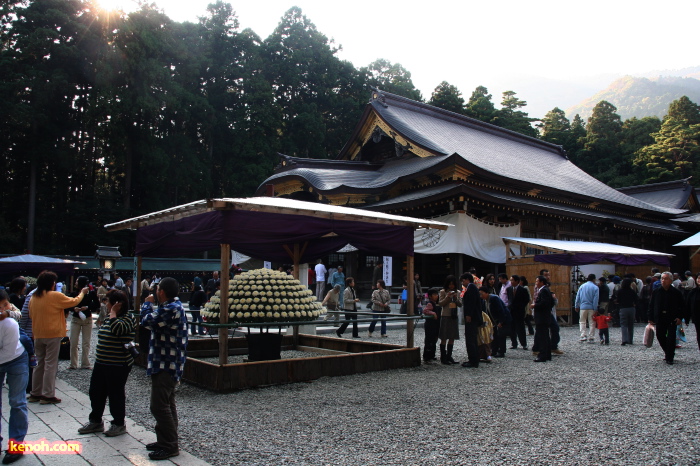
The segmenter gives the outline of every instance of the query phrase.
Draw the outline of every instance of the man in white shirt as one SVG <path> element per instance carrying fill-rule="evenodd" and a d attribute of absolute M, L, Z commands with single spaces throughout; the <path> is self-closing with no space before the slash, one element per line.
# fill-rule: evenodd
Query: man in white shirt
<path fill-rule="evenodd" d="M 319 302 L 323 301 L 326 282 L 326 278 L 327 270 L 323 264 L 321 259 L 319 259 L 314 269 L 316 276 L 316 297 Z"/>
<path fill-rule="evenodd" d="M 19 327 L 17 322 L 9 316 L 9 310 L 0 310 L 0 387 L 7 377 L 8 392 L 8 399 L 10 407 L 8 430 L 8 436 L 12 441 L 8 447 L 8 451 L 3 459 L 3 464 L 9 464 L 21 458 L 22 453 L 13 450 L 13 445 L 22 444 L 28 429 L 28 412 L 25 392 L 28 381 L 28 354 L 19 339 Z M 0 295 L 0 304 L 8 303 L 7 294 L 4 294 L 5 300 Z M 2 412 L 2 407 L 0 403 L 0 419 Z M 3 439 L 0 435 L 0 445 Z"/>

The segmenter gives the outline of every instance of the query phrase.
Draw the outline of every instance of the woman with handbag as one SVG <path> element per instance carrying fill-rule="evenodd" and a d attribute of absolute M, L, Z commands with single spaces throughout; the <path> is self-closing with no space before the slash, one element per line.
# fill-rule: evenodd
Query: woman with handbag
<path fill-rule="evenodd" d="M 440 321 L 440 328 L 439 335 L 440 341 L 441 363 L 447 365 L 458 364 L 452 357 L 454 341 L 459 339 L 458 312 L 458 308 L 462 307 L 462 301 L 457 287 L 456 278 L 451 275 L 446 278 L 443 288 L 439 291 L 438 303 L 442 308 L 442 315 Z"/>
<path fill-rule="evenodd" d="M 386 322 L 385 317 L 381 314 L 390 313 L 390 302 L 391 300 L 389 291 L 385 289 L 385 280 L 378 280 L 376 284 L 376 288 L 373 292 L 371 298 L 373 314 L 373 320 L 370 325 L 368 335 L 371 338 L 377 323 L 378 316 L 381 322 L 380 332 L 382 338 L 387 338 Z"/>
<path fill-rule="evenodd" d="M 345 287 L 343 300 L 344 304 L 344 308 L 346 312 L 345 316 L 346 322 L 342 324 L 336 332 L 337 336 L 341 338 L 349 324 L 346 320 L 352 320 L 353 329 L 352 334 L 353 338 L 359 338 L 357 320 L 357 316 L 354 312 L 356 312 L 359 299 L 356 294 L 354 278 L 348 277 L 346 280 L 346 287 Z M 348 311 L 352 311 L 353 313 L 347 313 Z"/>
<path fill-rule="evenodd" d="M 341 287 L 340 285 L 335 285 L 327 294 L 322 303 L 328 310 L 333 311 L 339 311 L 340 307 L 340 303 L 343 298 L 340 293 Z M 334 326 L 338 326 L 339 317 L 339 313 L 329 314 L 327 313 L 323 321 L 329 320 L 329 318 L 333 318 L 335 322 Z"/>
<path fill-rule="evenodd" d="M 89 394 L 92 410 L 89 416 L 89 421 L 78 430 L 79 435 L 104 431 L 104 425 L 102 417 L 108 397 L 110 412 L 113 418 L 110 428 L 104 435 L 111 437 L 126 434 L 125 419 L 125 403 L 126 399 L 125 386 L 134 361 L 134 354 L 128 346 L 132 343 L 135 335 L 136 322 L 133 316 L 128 313 L 128 300 L 124 292 L 117 290 L 110 290 L 107 295 L 107 306 L 109 314 L 99 329 L 95 363 L 90 383 Z"/>

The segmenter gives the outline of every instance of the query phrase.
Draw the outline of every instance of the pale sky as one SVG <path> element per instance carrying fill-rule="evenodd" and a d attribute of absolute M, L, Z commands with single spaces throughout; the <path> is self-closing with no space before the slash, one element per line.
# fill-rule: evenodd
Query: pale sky
<path fill-rule="evenodd" d="M 593 0 L 583 1 L 549 0 L 545 1 L 499 0 L 368 1 L 334 2 L 326 0 L 248 0 L 241 2 L 230 1 L 237 14 L 242 29 L 249 27 L 264 39 L 275 29 L 285 11 L 295 5 L 327 36 L 343 47 L 339 57 L 361 68 L 380 57 L 403 65 L 412 75 L 413 82 L 427 100 L 438 83 L 444 80 L 458 87 L 467 99 L 476 86 L 485 84 L 494 95 L 494 100 L 512 82 L 534 77 L 585 82 L 586 76 L 636 74 L 654 70 L 677 69 L 700 65 L 696 22 L 700 16 L 700 2 L 694 0 L 653 2 L 645 0 Z M 178 21 L 197 21 L 197 17 L 205 15 L 210 0 L 154 0 L 171 19 Z M 120 4 L 126 10 L 134 8 L 135 0 L 96 0 L 104 4 Z"/>

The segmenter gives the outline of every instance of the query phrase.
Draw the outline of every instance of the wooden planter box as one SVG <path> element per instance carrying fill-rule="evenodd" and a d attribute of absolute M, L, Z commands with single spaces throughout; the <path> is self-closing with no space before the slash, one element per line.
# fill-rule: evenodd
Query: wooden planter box
<path fill-rule="evenodd" d="M 300 334 L 298 345 L 294 345 L 293 335 L 283 336 L 281 350 L 308 351 L 319 355 L 307 358 L 285 359 L 229 364 L 222 366 L 197 359 L 204 357 L 216 357 L 218 353 L 218 341 L 214 339 L 205 339 L 191 340 L 188 345 L 188 356 L 184 370 L 183 379 L 187 382 L 219 392 L 224 392 L 263 386 L 310 381 L 326 376 L 340 376 L 369 372 L 420 366 L 420 348 L 406 348 L 402 346 L 313 335 Z M 248 350 L 246 338 L 229 338 L 229 354 L 247 354 Z"/>

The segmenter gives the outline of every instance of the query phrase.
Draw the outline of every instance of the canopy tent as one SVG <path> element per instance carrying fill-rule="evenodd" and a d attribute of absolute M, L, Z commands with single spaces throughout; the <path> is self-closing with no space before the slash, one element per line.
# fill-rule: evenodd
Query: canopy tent
<path fill-rule="evenodd" d="M 535 254 L 534 261 L 552 264 L 573 266 L 597 263 L 601 261 L 608 261 L 622 265 L 638 265 L 650 261 L 660 265 L 670 266 L 670 258 L 674 255 L 619 245 L 605 243 L 528 238 L 504 237 L 503 240 L 507 247 L 511 244 L 516 244 L 545 251 L 545 254 Z"/>
<path fill-rule="evenodd" d="M 140 274 L 141 256 L 170 257 L 221 247 L 221 275 L 228 276 L 231 249 L 243 254 L 267 260 L 286 261 L 290 259 L 294 262 L 294 276 L 298 279 L 299 263 L 312 261 L 325 255 L 333 253 L 349 244 L 361 250 L 378 254 L 407 256 L 407 277 L 411 288 L 413 277 L 413 244 L 414 230 L 421 228 L 444 230 L 452 225 L 443 222 L 418 219 L 344 207 L 274 197 L 228 198 L 202 200 L 104 226 L 109 231 L 135 228 L 137 264 Z M 227 329 L 221 327 L 219 331 L 219 364 L 226 364 L 228 353 Z M 413 347 L 413 320 L 407 324 L 407 347 Z M 220 316 L 222 325 L 228 323 L 228 314 L 224 311 Z M 409 294 L 409 316 L 413 310 L 413 295 Z M 298 327 L 294 326 L 295 339 L 298 339 Z M 136 301 L 141 293 L 139 288 Z"/>
<path fill-rule="evenodd" d="M 72 274 L 77 265 L 86 264 L 85 262 L 54 258 L 29 254 L 0 258 L 0 273 L 14 273 L 27 272 L 38 273 L 44 270 L 49 270 L 61 274 Z"/>
<path fill-rule="evenodd" d="M 305 247 L 298 258 L 299 262 L 308 262 L 337 251 L 349 244 L 365 252 L 413 256 L 413 233 L 416 228 L 447 229 L 448 223 L 424 220 L 356 209 L 280 198 L 261 197 L 244 199 L 215 199 L 199 201 L 105 226 L 108 230 L 137 229 L 136 256 L 174 257 L 216 248 L 221 244 L 228 244 L 239 253 L 268 260 L 285 261 L 290 259 L 290 245 L 302 243 Z"/>
<path fill-rule="evenodd" d="M 689 256 L 691 260 L 700 250 L 700 232 L 699 232 L 673 246 L 678 247 L 693 247 L 698 248 Z"/>

